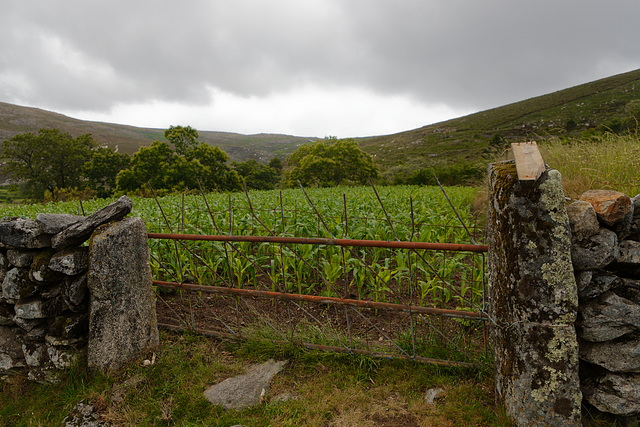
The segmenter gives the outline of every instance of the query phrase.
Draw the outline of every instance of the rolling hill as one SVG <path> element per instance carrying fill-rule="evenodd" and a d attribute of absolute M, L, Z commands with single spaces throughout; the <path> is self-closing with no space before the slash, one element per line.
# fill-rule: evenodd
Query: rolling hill
<path fill-rule="evenodd" d="M 627 103 L 633 100 L 640 100 L 640 70 L 635 70 L 522 101 L 393 135 L 373 137 L 358 139 L 362 149 L 372 154 L 388 176 L 405 174 L 416 169 L 465 161 L 472 162 L 482 157 L 496 134 L 507 142 L 544 138 L 550 136 L 578 136 L 582 134 L 614 127 L 629 122 L 630 116 L 625 110 Z"/>
<path fill-rule="evenodd" d="M 635 70 L 526 100 L 439 123 L 391 135 L 357 138 L 360 147 L 372 155 L 387 177 L 404 176 L 418 169 L 455 164 L 476 162 L 485 156 L 492 140 L 498 137 L 508 142 L 552 136 L 575 135 L 628 122 L 630 117 L 624 108 L 630 100 L 640 100 L 640 70 Z M 76 136 L 90 132 L 99 144 L 117 148 L 121 152 L 132 153 L 156 140 L 163 140 L 163 130 L 78 120 L 59 114 L 38 109 L 18 106 L 0 102 L 0 141 L 19 133 L 34 132 L 42 128 L 57 128 Z M 257 160 L 265 163 L 275 155 L 283 158 L 302 144 L 312 141 L 316 138 L 269 134 L 245 135 L 221 132 L 199 131 L 201 140 L 220 147 L 235 161 Z"/>
<path fill-rule="evenodd" d="M 80 120 L 56 113 L 35 108 L 19 106 L 0 102 L 0 142 L 17 134 L 28 132 L 36 132 L 42 128 L 56 128 L 75 137 L 83 134 L 90 133 L 99 145 L 108 146 L 128 154 L 134 154 L 140 147 L 149 145 L 156 140 L 164 140 L 164 129 L 142 128 L 131 126 Z M 219 147 L 228 154 L 233 161 L 245 161 L 251 159 L 266 163 L 274 156 L 284 157 L 295 150 L 298 146 L 316 139 L 312 138 L 275 134 L 266 134 L 246 135 L 225 132 L 199 131 L 200 140 Z"/>

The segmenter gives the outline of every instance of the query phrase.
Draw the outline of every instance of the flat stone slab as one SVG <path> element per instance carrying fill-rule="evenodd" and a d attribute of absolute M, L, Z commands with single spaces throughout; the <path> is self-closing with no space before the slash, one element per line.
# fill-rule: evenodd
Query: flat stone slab
<path fill-rule="evenodd" d="M 41 225 L 45 233 L 50 234 L 57 234 L 75 223 L 84 219 L 84 217 L 80 216 L 63 213 L 64 214 L 43 213 L 39 213 L 36 218 L 36 222 Z"/>
<path fill-rule="evenodd" d="M 61 249 L 81 244 L 89 238 L 96 228 L 109 222 L 118 220 L 123 218 L 129 214 L 133 206 L 132 202 L 127 196 L 122 196 L 114 202 L 97 211 L 85 218 L 73 224 L 51 238 L 51 244 L 54 249 Z"/>
<path fill-rule="evenodd" d="M 288 361 L 281 361 L 277 362 L 272 359 L 262 364 L 253 366 L 249 368 L 245 374 L 227 379 L 206 389 L 203 396 L 210 402 L 215 405 L 220 405 L 226 409 L 240 409 L 257 405 L 268 392 L 269 384 L 272 378 L 283 369 Z"/>

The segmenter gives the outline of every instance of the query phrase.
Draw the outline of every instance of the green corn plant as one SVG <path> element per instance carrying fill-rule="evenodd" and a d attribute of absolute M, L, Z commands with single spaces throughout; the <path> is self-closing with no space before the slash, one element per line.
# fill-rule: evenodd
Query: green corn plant
<path fill-rule="evenodd" d="M 324 273 L 327 283 L 327 288 L 321 292 L 321 295 L 326 296 L 330 296 L 332 297 L 337 296 L 333 289 L 337 283 L 343 272 L 343 268 L 342 259 L 339 253 L 334 253 L 327 259 L 322 260 L 323 273 Z"/>
<path fill-rule="evenodd" d="M 389 267 L 389 259 L 385 259 L 384 267 L 377 268 L 374 283 L 374 300 L 377 302 L 386 302 L 386 293 L 390 292 L 389 284 L 392 279 L 397 275 L 398 271 Z"/>

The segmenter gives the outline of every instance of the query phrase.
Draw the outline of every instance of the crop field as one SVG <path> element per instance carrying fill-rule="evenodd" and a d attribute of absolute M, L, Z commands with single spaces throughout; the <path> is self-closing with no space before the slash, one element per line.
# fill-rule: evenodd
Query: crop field
<path fill-rule="evenodd" d="M 226 242 L 150 239 L 151 265 L 154 280 L 172 283 L 178 288 L 184 284 L 361 300 L 405 306 L 430 307 L 471 312 L 484 309 L 484 255 L 479 253 L 406 249 L 238 241 Z M 470 205 L 478 189 L 469 187 L 445 188 L 446 194 L 438 187 L 394 186 L 378 188 L 361 187 L 228 193 L 174 195 L 156 198 L 133 198 L 134 208 L 131 215 L 143 217 L 149 232 L 198 235 L 262 236 L 470 244 L 475 239 L 482 243 L 483 236 L 470 212 Z M 427 331 L 416 338 L 416 324 L 411 316 L 384 315 L 378 310 L 364 310 L 374 318 L 365 318 L 360 309 L 350 312 L 334 309 L 330 318 L 327 311 L 299 305 L 292 308 L 280 302 L 265 303 L 252 301 L 242 305 L 239 298 L 185 294 L 160 287 L 156 292 L 160 318 L 167 318 L 172 326 L 186 325 L 190 329 L 206 328 L 226 333 L 243 329 L 240 336 L 273 339 L 294 335 L 289 326 L 306 336 L 299 339 L 309 342 L 352 347 L 357 344 L 356 329 L 361 328 L 360 338 L 376 344 L 375 348 L 361 340 L 361 347 L 387 354 L 389 349 L 409 357 L 421 356 L 432 357 L 436 348 L 448 359 L 453 359 L 440 337 L 433 343 L 434 334 L 444 336 L 455 334 L 469 345 L 470 333 L 475 336 L 474 353 L 480 351 L 477 340 L 482 338 L 481 322 L 459 319 L 440 320 L 436 328 L 426 316 L 415 317 Z M 39 212 L 90 214 L 112 200 L 87 201 L 1 207 L 0 215 L 35 217 Z M 308 322 L 282 317 L 293 310 L 306 312 Z M 259 326 L 266 322 L 285 329 L 268 334 Z M 321 329 L 331 326 L 331 337 L 320 337 Z M 474 356 L 462 355 L 457 360 L 471 361 Z M 217 317 L 222 313 L 233 319 L 221 321 Z M 431 348 L 418 352 L 420 345 Z M 207 317 L 201 313 L 208 312 L 217 314 Z"/>
<path fill-rule="evenodd" d="M 471 261 L 468 254 L 417 251 L 408 258 L 406 251 L 381 248 L 345 248 L 307 244 L 291 245 L 264 243 L 180 242 L 151 240 L 152 266 L 155 277 L 173 281 L 238 287 L 267 285 L 271 290 L 343 297 L 350 295 L 386 302 L 398 299 L 409 280 L 415 283 L 416 297 L 421 303 L 426 299 L 447 305 L 454 298 L 464 307 L 464 302 L 480 294 L 481 269 Z M 472 243 L 469 236 L 439 187 L 395 186 L 382 188 L 360 187 L 272 191 L 256 191 L 248 193 L 175 195 L 158 198 L 133 198 L 134 204 L 132 215 L 143 217 L 149 232 L 162 233 L 307 237 L 452 243 Z M 0 216 L 22 216 L 34 218 L 40 212 L 57 213 L 90 214 L 113 200 L 91 200 L 41 204 L 0 206 Z M 477 190 L 470 187 L 452 187 L 446 189 L 446 194 L 469 229 L 478 234 L 468 208 Z M 463 286 L 459 295 L 453 295 L 451 289 L 438 282 L 455 279 Z M 424 263 L 431 265 L 439 278 Z"/>

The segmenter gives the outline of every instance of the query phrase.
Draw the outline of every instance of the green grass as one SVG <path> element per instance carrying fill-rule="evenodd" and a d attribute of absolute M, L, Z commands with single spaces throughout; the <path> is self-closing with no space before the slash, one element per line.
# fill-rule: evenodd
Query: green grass
<path fill-rule="evenodd" d="M 257 347 L 254 342 L 228 344 L 195 335 L 161 332 L 161 348 L 156 350 L 155 364 L 147 367 L 138 360 L 119 372 L 111 374 L 92 373 L 76 366 L 59 385 L 44 385 L 27 382 L 22 376 L 0 385 L 0 426 L 40 426 L 59 425 L 79 401 L 92 402 L 105 420 L 123 426 L 188 425 L 227 426 L 238 424 L 256 426 L 375 425 L 374 421 L 397 425 L 431 425 L 510 426 L 501 408 L 495 406 L 491 376 L 471 370 L 441 368 L 402 361 L 376 360 L 360 356 L 338 355 L 261 345 Z M 254 408 L 235 411 L 212 406 L 201 396 L 205 388 L 226 378 L 242 373 L 244 368 L 273 356 L 288 357 L 289 364 L 272 382 L 267 401 Z M 443 388 L 447 394 L 435 405 L 428 405 L 424 400 L 425 391 L 435 387 Z M 285 392 L 292 393 L 297 399 L 281 403 L 270 403 L 269 398 Z M 118 403 L 117 395 L 124 396 Z"/>
<path fill-rule="evenodd" d="M 634 134 L 622 135 L 605 134 L 601 136 L 588 138 L 552 139 L 540 143 L 540 150 L 545 162 L 562 173 L 564 190 L 567 197 L 577 199 L 585 191 L 592 189 L 608 189 L 622 192 L 632 197 L 640 193 L 640 138 Z"/>

